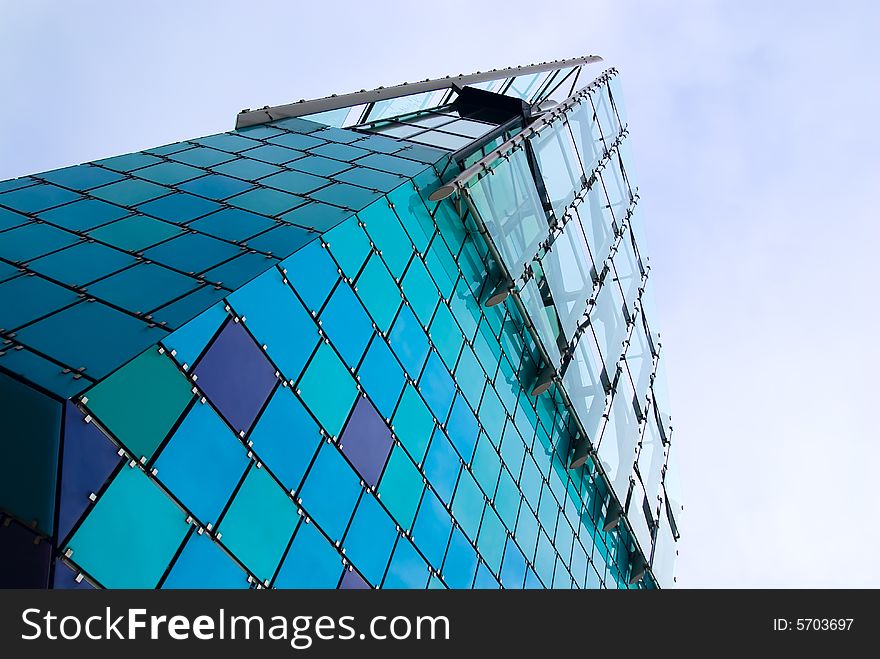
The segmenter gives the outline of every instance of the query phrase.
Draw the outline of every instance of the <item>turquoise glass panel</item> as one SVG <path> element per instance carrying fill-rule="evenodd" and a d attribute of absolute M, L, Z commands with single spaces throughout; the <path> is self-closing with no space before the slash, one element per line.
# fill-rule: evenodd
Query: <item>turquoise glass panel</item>
<path fill-rule="evenodd" d="M 47 172 L 39 174 L 41 178 L 56 185 L 76 190 L 83 191 L 122 179 L 122 175 L 88 163 Z"/>
<path fill-rule="evenodd" d="M 388 192 L 405 182 L 406 178 L 400 175 L 378 171 L 365 167 L 356 167 L 336 175 L 336 179 L 347 183 L 382 192 Z"/>
<path fill-rule="evenodd" d="M 381 583 L 398 535 L 395 522 L 382 507 L 373 495 L 365 493 L 362 497 L 343 542 L 347 556 L 370 583 L 377 585 Z"/>
<path fill-rule="evenodd" d="M 368 156 L 370 152 L 364 149 L 349 145 L 334 143 L 328 143 L 310 149 L 309 153 L 315 155 L 346 162 L 351 162 L 364 156 Z"/>
<path fill-rule="evenodd" d="M 50 184 L 42 184 L 21 188 L 0 194 L 0 205 L 25 213 L 37 213 L 56 206 L 81 199 L 82 195 L 67 190 Z M 107 188 L 99 188 L 91 193 L 99 198 L 103 196 L 98 192 Z M 123 182 L 110 185 L 121 185 L 128 182 Z"/>
<path fill-rule="evenodd" d="M 215 542 L 206 534 L 191 533 L 189 538 L 162 585 L 162 589 L 245 589 L 249 587 L 246 572 Z"/>
<path fill-rule="evenodd" d="M 242 181 L 238 179 L 218 174 L 214 174 L 195 179 L 180 185 L 179 189 L 210 199 L 219 201 L 253 188 L 253 185 Z"/>
<path fill-rule="evenodd" d="M 411 528 L 419 503 L 424 486 L 422 476 L 405 452 L 399 447 L 395 447 L 386 465 L 378 490 L 380 499 L 400 525 L 407 530 Z"/>
<path fill-rule="evenodd" d="M 460 529 L 454 527 L 450 540 L 442 571 L 442 577 L 449 587 L 455 589 L 467 589 L 472 587 L 478 563 L 478 556 L 470 543 Z"/>
<path fill-rule="evenodd" d="M 53 224 L 72 231 L 85 231 L 128 215 L 128 211 L 118 206 L 94 199 L 85 199 L 48 210 L 40 213 L 39 218 Z"/>
<path fill-rule="evenodd" d="M 381 337 L 374 335 L 369 347 L 357 372 L 361 385 L 372 400 L 383 417 L 390 418 L 394 412 L 398 399 L 406 382 L 403 371 L 387 344 Z"/>
<path fill-rule="evenodd" d="M 333 176 L 351 168 L 350 164 L 336 160 L 315 155 L 305 155 L 305 156 L 287 165 L 287 168 L 312 174 L 317 176 L 326 177 Z"/>
<path fill-rule="evenodd" d="M 199 283 L 195 278 L 186 276 L 159 264 L 143 262 L 89 286 L 89 294 L 122 308 L 137 312 L 147 312 L 165 304 L 197 287 Z"/>
<path fill-rule="evenodd" d="M 184 272 L 195 273 L 204 271 L 220 263 L 238 256 L 242 252 L 239 247 L 228 242 L 198 233 L 187 233 L 163 243 L 144 252 L 144 256 L 151 260 Z"/>
<path fill-rule="evenodd" d="M 424 495 L 416 519 L 412 534 L 413 541 L 435 569 L 439 571 L 443 561 L 452 529 L 452 518 L 435 494 L 428 490 Z"/>
<path fill-rule="evenodd" d="M 121 181 L 97 188 L 90 191 L 91 196 L 123 206 L 132 207 L 166 195 L 173 191 L 169 188 L 147 181 L 136 179 L 126 179 Z"/>
<path fill-rule="evenodd" d="M 419 382 L 419 388 L 429 407 L 438 419 L 443 420 L 448 416 L 455 392 L 455 384 L 439 356 L 434 350 L 429 355 Z"/>
<path fill-rule="evenodd" d="M 464 341 L 463 335 L 448 306 L 440 302 L 431 323 L 429 330 L 429 337 L 449 370 L 454 370 Z"/>
<path fill-rule="evenodd" d="M 265 185 L 280 190 L 299 195 L 306 195 L 329 184 L 330 180 L 301 171 L 287 170 L 264 178 L 260 180 L 261 185 Z"/>
<path fill-rule="evenodd" d="M 281 165 L 303 156 L 303 152 L 277 145 L 264 145 L 246 151 L 241 153 L 242 156 L 258 160 L 272 164 Z"/>
<path fill-rule="evenodd" d="M 404 228 L 393 211 L 389 208 L 387 200 L 382 198 L 358 213 L 373 243 L 379 251 L 388 268 L 395 278 L 401 278 L 413 252 L 413 246 Z"/>
<path fill-rule="evenodd" d="M 411 310 L 409 306 L 402 306 L 389 335 L 389 341 L 393 350 L 411 378 L 415 378 L 421 370 L 429 351 L 429 344 L 424 330 Z"/>
<path fill-rule="evenodd" d="M 299 527 L 286 557 L 273 584 L 274 588 L 292 588 L 301 589 L 305 588 L 328 589 L 336 588 L 343 571 L 342 558 L 327 538 L 312 524 L 301 523 Z"/>
<path fill-rule="evenodd" d="M 175 351 L 174 359 L 180 364 L 190 366 L 195 362 L 227 317 L 224 305 L 219 303 L 212 306 L 163 339 L 162 343 L 169 349 Z"/>
<path fill-rule="evenodd" d="M 176 193 L 137 206 L 137 210 L 144 214 L 175 223 L 184 223 L 220 209 L 221 205 L 194 195 L 176 192 Z"/>
<path fill-rule="evenodd" d="M 89 232 L 90 236 L 95 239 L 121 249 L 136 252 L 181 233 L 183 229 L 173 224 L 144 216 L 132 216 L 100 227 Z"/>
<path fill-rule="evenodd" d="M 33 321 L 58 309 L 78 301 L 77 293 L 40 277 L 23 275 L 0 283 L 0 329 L 9 331 L 29 322 Z"/>
<path fill-rule="evenodd" d="M 233 241 L 244 241 L 253 236 L 276 226 L 276 222 L 266 217 L 238 209 L 226 208 L 189 223 L 188 227 L 202 233 L 226 240 Z"/>
<path fill-rule="evenodd" d="M 223 544 L 262 581 L 271 579 L 291 538 L 298 519 L 297 507 L 281 487 L 265 470 L 252 465 L 218 527 Z"/>
<path fill-rule="evenodd" d="M 322 342 L 315 354 L 298 385 L 302 399 L 330 436 L 338 436 L 358 394 L 357 387 L 354 378 L 330 346 Z"/>
<path fill-rule="evenodd" d="M 280 167 L 259 160 L 255 160 L 244 158 L 234 160 L 213 166 L 212 170 L 219 173 L 248 181 L 255 181 L 263 177 L 282 171 Z M 146 171 L 142 170 L 139 174 Z"/>
<path fill-rule="evenodd" d="M 310 194 L 311 198 L 320 201 L 356 211 L 363 208 L 382 196 L 379 192 L 344 183 L 335 183 L 315 191 Z"/>
<path fill-rule="evenodd" d="M 455 399 L 446 426 L 447 434 L 458 452 L 466 462 L 470 462 L 476 444 L 479 431 L 479 423 L 462 396 L 458 395 Z"/>
<path fill-rule="evenodd" d="M 428 480 L 443 502 L 448 504 L 452 499 L 461 468 L 461 459 L 444 433 L 438 428 L 434 433 L 425 459 L 424 470 Z"/>
<path fill-rule="evenodd" d="M 522 496 L 519 488 L 507 469 L 501 469 L 499 476 L 498 483 L 494 498 L 495 507 L 500 517 L 505 525 L 511 532 L 515 529 Z"/>
<path fill-rule="evenodd" d="M 339 265 L 346 276 L 352 279 L 356 277 L 371 251 L 370 242 L 365 233 L 355 221 L 349 220 L 340 224 L 328 232 L 324 236 L 329 246 L 330 252 Z"/>
<path fill-rule="evenodd" d="M 470 472 L 462 470 L 452 503 L 452 509 L 455 519 L 469 538 L 476 539 L 485 503 L 485 497 Z"/>
<path fill-rule="evenodd" d="M 323 305 L 339 278 L 338 268 L 330 256 L 326 248 L 322 247 L 321 241 L 316 240 L 307 244 L 280 264 L 282 268 L 287 269 L 287 277 L 292 283 L 309 310 L 317 312 Z"/>
<path fill-rule="evenodd" d="M 138 170 L 135 175 L 140 178 L 162 185 L 176 185 L 185 181 L 205 175 L 205 171 L 201 169 L 180 163 L 163 161 L 157 164 Z"/>
<path fill-rule="evenodd" d="M 503 562 L 500 575 L 500 581 L 504 588 L 515 589 L 523 589 L 527 567 L 525 558 L 513 540 L 508 538 L 504 553 Z"/>
<path fill-rule="evenodd" d="M 340 282 L 321 311 L 319 319 L 322 329 L 342 356 L 349 367 L 354 368 L 360 361 L 373 334 L 372 322 L 351 287 L 346 282 Z"/>
<path fill-rule="evenodd" d="M 401 285 L 404 293 L 417 317 L 423 326 L 428 326 L 438 304 L 440 295 L 426 267 L 420 258 L 413 258 L 403 278 Z"/>
<path fill-rule="evenodd" d="M 495 491 L 498 480 L 501 467 L 500 457 L 491 443 L 485 435 L 481 435 L 476 447 L 472 461 L 472 473 L 483 490 L 491 496 Z"/>
<path fill-rule="evenodd" d="M 227 199 L 226 204 L 268 216 L 278 216 L 304 204 L 306 200 L 298 196 L 266 188 L 258 188 Z"/>
<path fill-rule="evenodd" d="M 364 305 L 381 331 L 387 332 L 401 304 L 401 292 L 379 254 L 372 254 L 356 281 L 355 289 Z"/>
<path fill-rule="evenodd" d="M 79 236 L 45 224 L 31 223 L 3 232 L 3 239 L 0 243 L 0 256 L 14 262 L 25 262 L 51 252 L 71 245 L 79 241 Z"/>
<path fill-rule="evenodd" d="M 433 416 L 414 387 L 407 383 L 404 390 L 392 420 L 392 427 L 397 437 L 412 457 L 419 462 L 423 460 L 435 425 Z M 451 486 L 454 487 L 454 478 Z"/>
<path fill-rule="evenodd" d="M 419 554 L 411 542 L 404 537 L 400 537 L 396 546 L 383 584 L 383 588 L 393 589 L 397 588 L 416 589 L 422 589 L 426 587 L 429 575 L 429 569 L 423 558 Z"/>
<path fill-rule="evenodd" d="M 195 148 L 179 151 L 169 155 L 168 157 L 173 160 L 198 167 L 210 167 L 231 160 L 236 157 L 229 153 L 205 147 L 195 147 Z"/>
<path fill-rule="evenodd" d="M 424 253 L 430 241 L 436 230 L 432 217 L 422 201 L 416 189 L 411 185 L 404 185 L 397 188 L 388 194 L 388 198 L 393 205 L 395 211 L 401 222 L 406 228 L 416 248 L 420 253 Z M 394 158 L 394 156 L 381 156 L 385 158 Z"/>
<path fill-rule="evenodd" d="M 140 470 L 124 467 L 88 514 L 68 544 L 72 552 L 71 559 L 103 586 L 109 588 L 154 588 L 157 584 L 183 541 L 189 527 L 184 513 L 153 483 Z"/>
<path fill-rule="evenodd" d="M 498 515 L 488 504 L 485 508 L 477 542 L 477 547 L 493 574 L 499 574 L 506 536 L 506 530 Z"/>
<path fill-rule="evenodd" d="M 302 505 L 306 511 L 334 541 L 342 538 L 363 488 L 359 477 L 335 446 L 328 443 L 323 443 L 301 489 Z"/>
<path fill-rule="evenodd" d="M 259 146 L 258 142 L 233 133 L 222 133 L 197 139 L 194 142 L 201 145 L 234 153 Z"/>

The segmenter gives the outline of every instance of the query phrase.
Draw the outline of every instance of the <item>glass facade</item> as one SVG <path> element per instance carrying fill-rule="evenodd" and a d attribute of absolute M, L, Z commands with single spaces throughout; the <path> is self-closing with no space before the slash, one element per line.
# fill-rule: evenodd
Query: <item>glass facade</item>
<path fill-rule="evenodd" d="M 682 506 L 670 450 L 673 434 L 663 386 L 659 337 L 644 307 L 651 284 L 625 143 L 626 125 L 613 69 L 575 93 L 578 68 L 569 67 L 482 83 L 475 89 L 413 95 L 304 118 L 295 117 L 0 183 L 0 411 L 7 430 L 0 444 L 0 582 L 4 586 L 72 588 L 649 588 L 672 586 Z M 537 107 L 562 89 L 571 96 L 548 114 Z M 437 201 L 431 197 L 455 178 L 458 192 Z M 482 163 L 476 176 L 461 178 L 473 163 Z"/>

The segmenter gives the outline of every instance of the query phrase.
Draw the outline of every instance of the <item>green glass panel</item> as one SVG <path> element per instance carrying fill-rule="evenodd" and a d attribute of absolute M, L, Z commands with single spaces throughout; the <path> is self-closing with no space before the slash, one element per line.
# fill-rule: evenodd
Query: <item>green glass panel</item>
<path fill-rule="evenodd" d="M 365 233 L 353 218 L 343 222 L 328 232 L 324 234 L 325 241 L 328 243 L 331 253 L 346 276 L 351 279 L 355 278 L 371 251 L 370 242 Z"/>
<path fill-rule="evenodd" d="M 252 466 L 248 472 L 218 528 L 223 544 L 259 578 L 264 581 L 271 579 L 290 541 L 299 518 L 296 506 L 285 491 L 265 470 Z"/>
<path fill-rule="evenodd" d="M 167 355 L 159 354 L 157 350 L 151 348 L 87 391 L 87 406 L 94 416 L 138 458 L 144 456 L 150 458 L 194 396 L 190 384 Z"/>
<path fill-rule="evenodd" d="M 384 332 L 388 331 L 401 304 L 401 292 L 380 256 L 376 254 L 371 254 L 369 260 L 355 282 L 355 290 L 379 329 Z"/>
<path fill-rule="evenodd" d="M 90 231 L 89 235 L 95 239 L 122 249 L 136 252 L 183 232 L 181 228 L 173 224 L 160 220 L 144 216 L 131 216 Z"/>
<path fill-rule="evenodd" d="M 109 588 L 154 588 L 165 571 L 184 539 L 189 528 L 185 514 L 140 470 L 125 467 L 116 477 L 77 530 L 67 547 L 73 551 L 70 558 L 103 586 Z"/>
<path fill-rule="evenodd" d="M 434 418 L 419 394 L 415 388 L 407 384 L 392 420 L 392 427 L 396 435 L 413 458 L 420 463 L 424 458 L 429 441 L 434 428 Z"/>
<path fill-rule="evenodd" d="M 338 436 L 358 394 L 357 385 L 352 375 L 331 347 L 322 342 L 298 384 L 300 396 L 327 432 L 333 436 Z"/>
<path fill-rule="evenodd" d="M 380 499 L 400 525 L 407 530 L 411 529 L 420 500 L 424 485 L 422 476 L 411 460 L 400 447 L 395 447 L 385 468 L 378 490 Z"/>

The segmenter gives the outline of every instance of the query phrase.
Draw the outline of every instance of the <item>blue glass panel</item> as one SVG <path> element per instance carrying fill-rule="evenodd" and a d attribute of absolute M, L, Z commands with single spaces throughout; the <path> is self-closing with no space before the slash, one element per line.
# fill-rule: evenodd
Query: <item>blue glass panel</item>
<path fill-rule="evenodd" d="M 180 327 L 199 313 L 223 297 L 227 292 L 212 285 L 203 284 L 184 296 L 151 312 L 152 320 L 161 324 L 168 329 L 172 329 Z"/>
<path fill-rule="evenodd" d="M 124 468 L 113 481 L 80 526 L 68 544 L 72 552 L 71 559 L 86 571 L 103 586 L 109 588 L 155 588 L 189 529 L 183 512 L 154 484 L 138 469 Z"/>
<path fill-rule="evenodd" d="M 366 493 L 361 498 L 343 543 L 347 556 L 364 576 L 373 584 L 380 585 L 398 535 L 395 523 L 372 494 Z"/>
<path fill-rule="evenodd" d="M 406 228 L 414 244 L 419 251 L 424 253 L 430 241 L 436 230 L 433 220 L 413 185 L 404 185 L 397 188 L 388 194 L 388 198 L 401 222 Z M 394 156 L 384 156 L 390 158 Z"/>
<path fill-rule="evenodd" d="M 439 499 L 429 490 L 424 494 L 413 529 L 412 537 L 413 541 L 427 558 L 435 569 L 440 570 L 452 529 L 452 519 Z"/>
<path fill-rule="evenodd" d="M 162 589 L 245 589 L 249 587 L 246 573 L 206 534 L 191 533 L 189 538 L 162 585 Z"/>
<path fill-rule="evenodd" d="M 381 256 L 374 253 L 370 257 L 357 279 L 355 289 L 379 329 L 383 332 L 387 332 L 401 304 L 401 293 L 391 274 L 386 267 Z"/>
<path fill-rule="evenodd" d="M 62 590 L 94 590 L 94 586 L 91 585 L 87 579 L 83 578 L 77 583 L 76 578 L 80 573 L 79 570 L 75 570 L 56 558 L 55 565 L 54 582 L 51 588 Z"/>
<path fill-rule="evenodd" d="M 316 200 L 346 208 L 353 210 L 360 210 L 382 196 L 381 193 L 345 183 L 336 183 L 311 193 L 310 197 Z"/>
<path fill-rule="evenodd" d="M 183 163 L 199 167 L 211 167 L 220 163 L 228 161 L 234 158 L 234 156 L 226 152 L 221 151 L 205 147 L 197 147 L 185 150 L 178 151 L 168 156 L 171 159 Z"/>
<path fill-rule="evenodd" d="M 429 481 L 439 496 L 446 504 L 452 500 L 453 493 L 461 469 L 461 459 L 441 429 L 436 429 L 425 459 L 424 470 Z"/>
<path fill-rule="evenodd" d="M 276 223 L 267 217 L 232 208 L 225 208 L 217 212 L 189 223 L 188 227 L 209 235 L 232 241 L 244 241 L 253 236 L 277 225 Z"/>
<path fill-rule="evenodd" d="M 327 142 L 310 135 L 306 135 L 294 132 L 296 133 L 287 133 L 269 138 L 268 142 L 294 149 L 302 150 L 306 150 L 310 148 L 319 146 Z M 280 127 L 289 128 L 285 126 L 278 126 Z"/>
<path fill-rule="evenodd" d="M 519 489 L 507 469 L 502 469 L 499 476 L 498 483 L 494 499 L 495 506 L 498 513 L 507 528 L 512 531 L 515 529 L 518 514 L 522 497 Z"/>
<path fill-rule="evenodd" d="M 243 158 L 239 158 L 219 165 L 213 166 L 212 170 L 219 173 L 235 177 L 249 181 L 255 181 L 260 178 L 281 171 L 281 168 L 261 161 Z"/>
<path fill-rule="evenodd" d="M 69 401 L 66 406 L 64 427 L 60 505 L 58 517 L 57 537 L 63 540 L 90 504 L 90 494 L 99 492 L 121 460 L 116 448 L 94 424 L 85 422 L 84 415 Z"/>
<path fill-rule="evenodd" d="M 504 557 L 500 577 L 501 584 L 506 588 L 517 589 L 523 589 L 525 580 L 527 567 L 525 558 L 522 553 L 511 538 L 508 538 L 504 553 Z"/>
<path fill-rule="evenodd" d="M 314 321 L 287 284 L 283 282 L 281 273 L 273 268 L 228 296 L 228 300 L 235 312 L 245 318 L 244 322 L 257 341 L 266 346 L 266 352 L 277 365 L 285 379 L 296 381 L 318 340 L 317 329 Z"/>
<path fill-rule="evenodd" d="M 374 335 L 369 347 L 358 369 L 358 375 L 361 385 L 373 401 L 383 417 L 390 418 L 394 411 L 401 392 L 406 382 L 403 371 L 387 344 L 381 337 Z"/>
<path fill-rule="evenodd" d="M 100 227 L 89 232 L 91 237 L 121 249 L 137 252 L 159 242 L 181 233 L 183 229 L 173 224 L 144 216 L 131 216 Z"/>
<path fill-rule="evenodd" d="M 4 208 L 0 208 L 0 231 L 2 231 L 26 224 L 32 221 L 26 216 Z"/>
<path fill-rule="evenodd" d="M 161 340 L 168 349 L 175 351 L 174 359 L 180 364 L 193 365 L 214 335 L 228 316 L 223 304 L 215 304 L 169 335 Z"/>
<path fill-rule="evenodd" d="M 325 239 L 333 256 L 346 276 L 353 279 L 358 273 L 371 251 L 369 239 L 356 221 L 350 219 L 343 222 L 325 234 Z"/>
<path fill-rule="evenodd" d="M 446 427 L 447 433 L 453 444 L 464 459 L 469 462 L 474 452 L 479 431 L 478 421 L 462 396 L 458 395 L 455 399 Z"/>
<path fill-rule="evenodd" d="M 486 564 L 481 562 L 479 565 L 474 583 L 474 589 L 499 589 L 499 583 L 492 574 Z"/>
<path fill-rule="evenodd" d="M 498 481 L 501 465 L 500 458 L 489 440 L 485 434 L 482 434 L 478 443 L 472 461 L 472 472 L 481 487 L 490 497 L 495 492 Z"/>
<path fill-rule="evenodd" d="M 273 164 L 280 165 L 302 157 L 303 152 L 276 145 L 264 145 L 256 148 L 245 151 L 241 155 L 247 158 L 251 158 Z"/>
<path fill-rule="evenodd" d="M 455 589 L 467 589 L 472 587 L 478 563 L 477 554 L 467 539 L 458 528 L 454 528 L 450 540 L 441 575 L 448 586 Z"/>
<path fill-rule="evenodd" d="M 197 139 L 192 141 L 198 144 L 234 153 L 259 146 L 259 143 L 253 140 L 234 133 L 221 133 Z"/>
<path fill-rule="evenodd" d="M 206 235 L 195 233 L 187 233 L 163 243 L 144 252 L 144 256 L 149 259 L 185 272 L 196 273 L 241 254 L 240 248 L 227 242 Z"/>
<path fill-rule="evenodd" d="M 535 554 L 539 529 L 537 519 L 527 507 L 523 506 L 520 511 L 515 536 L 518 543 L 528 560 L 531 560 Z"/>
<path fill-rule="evenodd" d="M 440 295 L 423 262 L 420 258 L 413 258 L 403 278 L 401 286 L 406 297 L 423 326 L 427 326 L 430 322 L 439 301 Z"/>
<path fill-rule="evenodd" d="M 58 205 L 81 199 L 81 195 L 53 185 L 41 184 L 11 191 L 0 194 L 0 204 L 14 210 L 26 213 L 36 213 Z M 96 196 L 102 196 L 96 191 L 92 193 Z"/>
<path fill-rule="evenodd" d="M 69 398 L 78 393 L 91 384 L 91 381 L 71 372 L 63 373 L 57 364 L 49 361 L 25 348 L 0 350 L 0 364 L 10 372 L 22 375 L 28 380 L 64 398 Z"/>
<path fill-rule="evenodd" d="M 360 361 L 373 333 L 372 322 L 355 294 L 347 283 L 340 282 L 330 297 L 320 315 L 321 326 L 343 358 L 350 367 L 355 367 Z"/>
<path fill-rule="evenodd" d="M 435 351 L 431 351 L 419 382 L 419 389 L 431 409 L 439 420 L 446 419 L 455 394 L 455 387 L 454 382 L 439 356 Z"/>
<path fill-rule="evenodd" d="M 327 143 L 309 150 L 311 154 L 348 162 L 352 161 L 363 156 L 369 155 L 370 152 L 360 148 L 348 145 L 333 143 Z"/>
<path fill-rule="evenodd" d="M 385 421 L 367 398 L 360 396 L 357 401 L 340 439 L 340 448 L 367 484 L 372 487 L 376 485 L 392 446 L 391 432 Z"/>
<path fill-rule="evenodd" d="M 37 276 L 22 275 L 0 284 L 0 329 L 9 331 L 55 311 L 78 300 L 77 293 Z"/>
<path fill-rule="evenodd" d="M 251 467 L 217 529 L 221 532 L 223 544 L 262 581 L 271 579 L 289 542 L 299 518 L 296 506 L 284 491 L 265 470 Z"/>
<path fill-rule="evenodd" d="M 247 431 L 250 427 L 277 382 L 274 369 L 260 349 L 239 323 L 229 321 L 199 362 L 195 371 L 198 378 L 197 386 L 216 406 L 224 417 L 236 431 Z"/>
<path fill-rule="evenodd" d="M 3 232 L 0 244 L 0 256 L 14 262 L 24 262 L 75 243 L 79 240 L 79 236 L 45 224 L 34 223 L 25 225 Z"/>
<path fill-rule="evenodd" d="M 96 160 L 95 164 L 117 171 L 124 172 L 130 171 L 158 163 L 163 161 L 158 157 L 147 153 L 139 152 L 116 156 L 97 161 Z"/>
<path fill-rule="evenodd" d="M 215 523 L 245 471 L 249 462 L 244 447 L 228 427 L 207 404 L 197 403 L 186 416 L 158 457 L 155 466 L 158 470 L 158 479 L 204 524 Z"/>
<path fill-rule="evenodd" d="M 429 351 L 429 343 L 424 330 L 408 306 L 402 306 L 389 335 L 389 341 L 394 352 L 401 361 L 410 377 L 415 378 L 421 370 Z"/>
<path fill-rule="evenodd" d="M 454 369 L 462 346 L 464 342 L 464 338 L 448 306 L 440 303 L 429 328 L 429 336 L 444 362 L 450 370 Z"/>
<path fill-rule="evenodd" d="M 89 286 L 88 290 L 89 294 L 115 305 L 136 312 L 148 312 L 196 288 L 200 284 L 197 280 L 160 265 L 152 263 L 140 263 Z"/>
<path fill-rule="evenodd" d="M 273 584 L 274 588 L 318 588 L 323 589 L 336 588 L 343 570 L 342 559 L 336 549 L 314 525 L 301 523 L 286 557 Z"/>
<path fill-rule="evenodd" d="M 300 491 L 303 507 L 331 538 L 337 540 L 342 538 L 360 494 L 363 490 L 358 476 L 342 456 L 335 446 L 329 443 L 323 443 Z"/>
<path fill-rule="evenodd" d="M 469 538 L 476 538 L 483 512 L 485 497 L 471 474 L 466 470 L 462 470 L 452 504 L 453 515 L 458 523 Z"/>
<path fill-rule="evenodd" d="M 332 159 L 314 155 L 307 155 L 287 165 L 288 168 L 324 177 L 329 177 L 337 174 L 350 168 L 352 166 L 347 163 Z"/>
<path fill-rule="evenodd" d="M 319 240 L 314 240 L 280 263 L 281 267 L 286 268 L 288 277 L 309 309 L 317 312 L 324 303 L 339 278 L 337 266 Z"/>
<path fill-rule="evenodd" d="M 76 190 L 83 191 L 119 180 L 123 178 L 120 174 L 91 164 L 84 164 L 45 172 L 40 174 L 40 178 L 56 185 Z"/>
<path fill-rule="evenodd" d="M 429 569 L 423 558 L 419 554 L 411 542 L 402 536 L 396 546 L 382 588 L 390 588 L 422 589 L 426 587 L 429 574 Z"/>
<path fill-rule="evenodd" d="M 222 175 L 216 174 L 206 176 L 181 184 L 178 188 L 188 192 L 215 200 L 222 200 L 250 189 L 254 186 L 237 179 Z"/>
<path fill-rule="evenodd" d="M 47 588 L 52 549 L 51 543 L 39 540 L 33 531 L 16 522 L 7 523 L 6 519 L 0 516 L 0 555 L 3 559 L 0 569 L 0 588 L 6 589 L 11 588 L 43 589 Z"/>
<path fill-rule="evenodd" d="M 420 464 L 424 458 L 435 424 L 433 416 L 414 387 L 408 384 L 405 387 L 393 417 L 393 428 L 397 437 L 413 458 Z M 454 478 L 450 488 L 450 495 L 454 482 Z"/>
<path fill-rule="evenodd" d="M 196 196 L 184 193 L 175 193 L 137 206 L 138 211 L 148 215 L 174 223 L 183 223 L 216 211 L 222 208 L 219 204 Z"/>
<path fill-rule="evenodd" d="M 40 213 L 40 218 L 46 221 L 72 231 L 86 231 L 111 221 L 116 220 L 128 215 L 128 211 L 118 206 L 94 199 L 84 199 Z"/>

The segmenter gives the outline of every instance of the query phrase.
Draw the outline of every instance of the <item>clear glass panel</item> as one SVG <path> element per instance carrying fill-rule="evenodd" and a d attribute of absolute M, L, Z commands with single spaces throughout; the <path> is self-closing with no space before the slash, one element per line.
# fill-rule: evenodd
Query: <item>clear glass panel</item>
<path fill-rule="evenodd" d="M 635 450 L 639 439 L 638 428 L 638 421 L 635 415 L 632 404 L 634 393 L 627 374 L 623 371 L 618 380 L 616 390 L 613 396 L 610 414 L 603 430 L 598 449 L 598 455 L 616 495 L 621 502 L 626 498 L 635 459 Z"/>
<path fill-rule="evenodd" d="M 566 121 L 562 120 L 553 123 L 531 142 L 554 213 L 557 218 L 561 218 L 565 208 L 570 205 L 576 193 L 581 190 L 584 174 L 572 136 Z"/>
<path fill-rule="evenodd" d="M 370 122 L 378 120 L 407 114 L 437 106 L 447 91 L 443 90 L 425 92 L 376 102 L 370 110 L 365 121 Z"/>
<path fill-rule="evenodd" d="M 532 278 L 520 289 L 519 296 L 538 334 L 554 365 L 558 366 L 560 362 L 560 354 L 557 342 L 558 331 L 556 327 L 552 324 L 534 278 Z"/>
<path fill-rule="evenodd" d="M 407 138 L 411 141 L 437 147 L 451 151 L 455 151 L 464 147 L 471 143 L 473 139 L 469 137 L 465 137 L 435 130 L 429 130 Z"/>
<path fill-rule="evenodd" d="M 596 168 L 601 157 L 605 150 L 605 143 L 594 116 L 593 108 L 588 100 L 584 100 L 568 113 L 567 120 L 579 152 L 584 172 L 589 176 Z"/>
<path fill-rule="evenodd" d="M 504 260 L 508 271 L 515 277 L 519 276 L 525 265 L 536 254 L 539 243 L 547 237 L 549 229 L 546 216 L 531 173 L 525 151 L 517 150 L 506 159 L 496 161 L 491 173 L 471 181 L 470 193 L 474 204 Z"/>
<path fill-rule="evenodd" d="M 653 411 L 649 414 L 642 439 L 638 462 L 638 468 L 652 510 L 656 510 L 661 496 L 661 485 L 662 473 L 666 458 Z"/>
<path fill-rule="evenodd" d="M 623 315 L 623 299 L 616 282 L 608 274 L 598 294 L 596 304 L 590 315 L 591 325 L 595 334 L 606 369 L 609 374 L 614 373 L 616 369 L 616 363 L 623 354 L 623 344 L 626 334 L 626 320 Z"/>
<path fill-rule="evenodd" d="M 570 341 L 586 310 L 587 300 L 590 296 L 593 284 L 590 272 L 591 260 L 588 247 L 580 229 L 573 220 L 566 226 L 565 230 L 552 244 L 549 251 L 541 260 L 545 277 L 550 289 L 554 304 L 561 322 L 566 344 Z"/>
<path fill-rule="evenodd" d="M 627 514 L 627 518 L 632 528 L 639 545 L 646 558 L 650 559 L 653 541 L 648 520 L 645 513 L 645 505 L 646 499 L 644 490 L 641 482 L 636 479 L 634 485 Z M 651 513 L 653 519 L 653 509 Z"/>
<path fill-rule="evenodd" d="M 598 431 L 606 401 L 605 387 L 602 381 L 603 368 L 600 355 L 591 335 L 587 333 L 579 341 L 574 351 L 572 359 L 563 375 L 563 384 L 568 395 L 589 438 L 595 443 L 598 438 Z"/>
<path fill-rule="evenodd" d="M 577 207 L 576 219 L 579 223 L 588 243 L 597 270 L 601 269 L 600 264 L 608 257 L 615 233 L 615 229 L 606 194 L 600 182 L 596 182 L 590 189 L 584 202 Z"/>
<path fill-rule="evenodd" d="M 525 100 L 529 100 L 541 87 L 548 77 L 553 71 L 522 75 L 515 77 L 510 87 L 506 90 L 505 95 L 512 96 Z"/>

